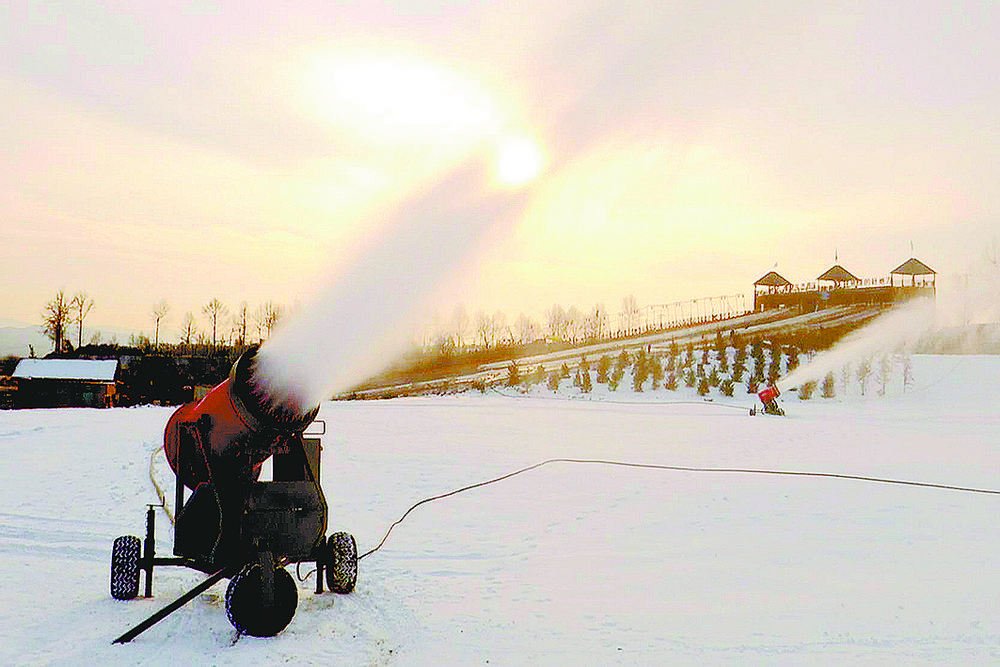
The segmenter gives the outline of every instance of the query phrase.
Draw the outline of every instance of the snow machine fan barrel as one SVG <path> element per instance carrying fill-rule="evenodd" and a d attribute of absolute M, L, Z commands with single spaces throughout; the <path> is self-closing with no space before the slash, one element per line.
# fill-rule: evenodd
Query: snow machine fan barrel
<path fill-rule="evenodd" d="M 291 410 L 275 401 L 253 377 L 257 348 L 251 348 L 236 361 L 227 379 L 215 387 L 202 399 L 183 405 L 174 412 L 166 426 L 164 436 L 164 451 L 170 466 L 186 487 L 195 490 L 200 483 L 252 482 L 258 478 L 261 465 L 283 441 L 299 435 L 317 416 L 319 405 L 302 412 Z"/>

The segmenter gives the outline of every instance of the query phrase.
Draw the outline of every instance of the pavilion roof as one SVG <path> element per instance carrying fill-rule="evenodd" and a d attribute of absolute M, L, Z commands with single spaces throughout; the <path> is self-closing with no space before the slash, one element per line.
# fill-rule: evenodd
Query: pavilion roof
<path fill-rule="evenodd" d="M 855 282 L 861 280 L 837 263 L 827 271 L 818 277 L 817 280 L 831 281 L 839 283 L 840 282 Z"/>
<path fill-rule="evenodd" d="M 936 272 L 919 260 L 912 257 L 891 272 L 891 274 L 896 274 L 911 275 L 915 276 L 936 274 Z"/>
<path fill-rule="evenodd" d="M 756 286 L 779 287 L 785 287 L 793 284 L 775 271 L 770 271 L 759 279 L 753 284 Z"/>

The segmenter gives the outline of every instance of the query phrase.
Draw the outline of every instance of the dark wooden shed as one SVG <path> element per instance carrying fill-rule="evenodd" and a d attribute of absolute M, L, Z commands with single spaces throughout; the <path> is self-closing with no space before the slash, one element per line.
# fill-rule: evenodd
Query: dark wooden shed
<path fill-rule="evenodd" d="M 112 407 L 117 393 L 118 360 L 60 359 L 21 359 L 11 377 L 16 385 L 14 408 L 89 407 Z"/>

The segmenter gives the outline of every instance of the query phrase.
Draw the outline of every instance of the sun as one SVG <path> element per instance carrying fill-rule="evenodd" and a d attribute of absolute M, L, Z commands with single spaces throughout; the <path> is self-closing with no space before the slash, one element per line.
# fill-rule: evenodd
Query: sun
<path fill-rule="evenodd" d="M 494 168 L 496 182 L 503 187 L 514 188 L 523 186 L 535 179 L 541 173 L 544 160 L 539 144 L 526 136 L 508 138 L 502 142 L 497 149 Z"/>

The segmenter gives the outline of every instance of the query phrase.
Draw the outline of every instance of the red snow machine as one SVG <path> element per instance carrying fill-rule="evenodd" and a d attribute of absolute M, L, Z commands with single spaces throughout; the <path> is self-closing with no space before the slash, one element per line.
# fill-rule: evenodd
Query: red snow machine
<path fill-rule="evenodd" d="M 767 414 L 784 416 L 784 411 L 777 403 L 777 398 L 780 394 L 780 392 L 775 384 L 771 384 L 758 392 L 758 396 L 763 406 L 763 411 Z"/>
<path fill-rule="evenodd" d="M 353 536 L 341 531 L 326 537 L 328 507 L 320 485 L 321 439 L 302 435 L 315 420 L 319 406 L 300 414 L 277 406 L 252 380 L 255 347 L 239 357 L 229 376 L 202 399 L 179 407 L 166 423 L 163 451 L 175 476 L 175 514 L 173 558 L 155 556 L 155 505 L 148 506 L 144 544 L 134 535 L 117 537 L 112 548 L 110 593 L 114 599 L 127 600 L 138 596 L 140 572 L 145 572 L 145 597 L 151 597 L 154 566 L 185 566 L 210 575 L 204 582 L 114 641 L 126 643 L 222 579 L 230 579 L 225 598 L 227 616 L 238 632 L 255 636 L 273 636 L 282 631 L 293 618 L 298 600 L 297 586 L 285 565 L 313 561 L 317 572 L 316 593 L 322 593 L 324 575 L 330 592 L 352 593 L 357 579 L 357 547 Z M 273 481 L 259 481 L 262 464 L 270 457 Z"/>

